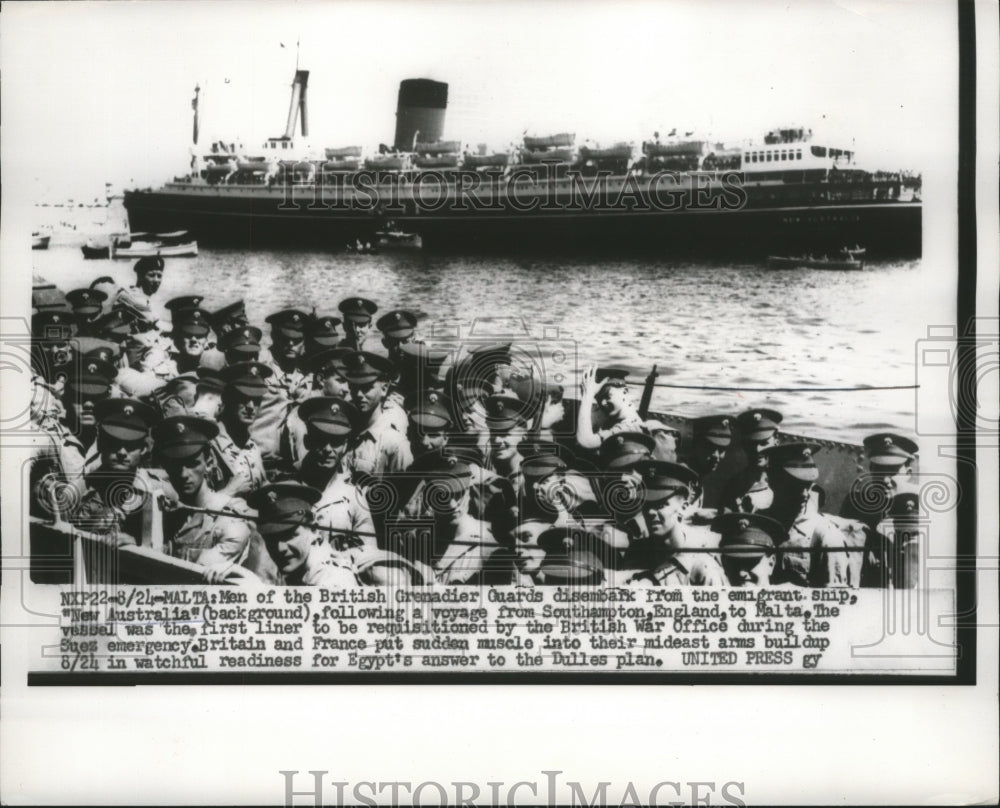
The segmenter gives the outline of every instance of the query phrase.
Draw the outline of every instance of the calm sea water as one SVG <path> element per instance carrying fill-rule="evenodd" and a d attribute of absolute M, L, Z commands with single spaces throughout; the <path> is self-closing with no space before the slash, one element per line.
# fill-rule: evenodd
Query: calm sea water
<path fill-rule="evenodd" d="M 261 325 L 266 314 L 288 306 L 335 314 L 338 301 L 353 294 L 373 298 L 383 309 L 403 307 L 419 312 L 421 335 L 429 344 L 458 334 L 460 339 L 512 332 L 526 351 L 538 354 L 551 373 L 570 385 L 587 365 L 612 362 L 628 365 L 641 380 L 655 363 L 661 384 L 742 388 L 733 392 L 659 387 L 654 394 L 653 409 L 685 415 L 735 411 L 751 406 L 771 406 L 784 412 L 788 430 L 855 442 L 867 431 L 884 428 L 913 431 L 914 390 L 826 392 L 822 388 L 913 384 L 916 343 L 954 295 L 954 280 L 921 261 L 870 265 L 865 271 L 772 270 L 749 264 L 639 260 L 624 261 L 442 256 L 416 251 L 367 256 L 310 252 L 203 249 L 196 259 L 168 259 L 163 294 L 200 293 L 210 310 L 243 297 L 252 322 Z M 107 273 L 123 283 L 132 281 L 131 261 L 84 261 L 78 246 L 58 245 L 33 253 L 35 271 L 67 291 Z M 744 388 L 789 388 L 810 388 L 802 392 L 751 392 Z"/>

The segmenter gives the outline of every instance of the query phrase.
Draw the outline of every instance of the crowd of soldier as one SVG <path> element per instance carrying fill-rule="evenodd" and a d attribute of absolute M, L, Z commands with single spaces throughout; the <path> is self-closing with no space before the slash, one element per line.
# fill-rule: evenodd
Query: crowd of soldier
<path fill-rule="evenodd" d="M 919 499 L 912 478 L 918 446 L 904 436 L 881 432 L 864 440 L 869 475 L 881 494 L 877 505 L 835 515 L 824 512 L 816 443 L 780 441 L 782 414 L 765 407 L 695 418 L 688 438 L 635 405 L 624 368 L 594 368 L 582 373 L 578 402 L 517 358 L 510 343 L 480 344 L 458 352 L 418 340 L 418 317 L 403 308 L 383 312 L 364 296 L 342 299 L 336 315 L 285 309 L 268 315 L 269 345 L 239 301 L 209 313 L 198 294 L 159 303 L 163 259 L 142 259 L 135 265 L 136 285 L 118 290 L 106 277 L 66 294 L 66 305 L 35 310 L 31 419 L 42 439 L 32 472 L 32 514 L 36 519 L 77 530 L 114 545 L 147 544 L 153 519 L 166 555 L 199 565 L 207 582 L 305 584 L 342 588 L 362 584 L 847 586 L 916 586 L 919 555 L 914 519 Z M 718 503 L 704 501 L 705 481 L 737 445 L 747 464 L 724 483 Z"/>

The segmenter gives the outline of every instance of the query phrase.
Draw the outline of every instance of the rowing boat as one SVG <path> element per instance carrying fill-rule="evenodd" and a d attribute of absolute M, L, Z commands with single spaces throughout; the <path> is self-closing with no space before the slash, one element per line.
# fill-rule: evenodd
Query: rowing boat
<path fill-rule="evenodd" d="M 865 261 L 852 258 L 814 258 L 806 256 L 768 256 L 767 262 L 769 267 L 778 269 L 785 268 L 799 268 L 833 270 L 850 270 L 859 271 L 864 269 Z"/>

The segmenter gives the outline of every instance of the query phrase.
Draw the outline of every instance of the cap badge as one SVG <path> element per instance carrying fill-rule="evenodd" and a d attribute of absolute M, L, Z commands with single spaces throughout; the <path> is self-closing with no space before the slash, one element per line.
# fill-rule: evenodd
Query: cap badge
<path fill-rule="evenodd" d="M 364 309 L 363 302 L 360 298 L 356 302 L 356 307 L 360 309 Z"/>
<path fill-rule="evenodd" d="M 87 367 L 88 372 L 92 373 L 96 373 L 98 368 L 96 364 L 91 363 Z"/>
<path fill-rule="evenodd" d="M 130 405 L 125 405 L 123 408 L 123 414 L 127 416 L 131 416 L 134 412 L 134 408 Z"/>
<path fill-rule="evenodd" d="M 891 447 L 893 446 L 893 442 L 891 437 L 886 436 L 884 439 L 884 444 L 886 448 Z"/>
<path fill-rule="evenodd" d="M 624 437 L 623 437 L 619 435 L 619 436 L 616 437 L 616 443 L 619 445 L 623 445 L 625 441 Z"/>
<path fill-rule="evenodd" d="M 740 519 L 737 525 L 738 530 L 742 532 L 747 530 L 749 527 L 749 521 L 745 519 Z"/>
<path fill-rule="evenodd" d="M 399 312 L 398 311 L 395 315 L 396 322 L 397 321 L 401 321 L 402 319 L 402 314 Z"/>
<path fill-rule="evenodd" d="M 256 366 L 251 366 L 250 369 L 250 374 L 253 376 L 259 376 L 259 368 Z"/>
<path fill-rule="evenodd" d="M 331 320 L 328 318 L 323 321 L 323 326 L 326 328 L 332 328 L 332 324 Z"/>
<path fill-rule="evenodd" d="M 753 417 L 754 421 L 758 422 L 762 420 L 762 417 L 761 413 L 754 413 Z"/>
<path fill-rule="evenodd" d="M 336 415 L 340 414 L 341 410 L 339 404 L 332 404 L 329 410 L 331 414 Z"/>
<path fill-rule="evenodd" d="M 290 319 L 293 323 L 297 323 L 300 321 L 300 317 L 298 313 L 293 313 Z"/>
<path fill-rule="evenodd" d="M 428 403 L 434 404 L 438 402 L 438 396 L 435 392 L 428 393 Z"/>
<path fill-rule="evenodd" d="M 445 458 L 446 462 L 449 467 L 455 467 L 457 464 L 457 459 L 454 455 L 450 455 Z"/>
<path fill-rule="evenodd" d="M 186 427 L 184 423 L 178 423 L 176 426 L 176 431 L 178 434 L 182 434 L 186 431 Z"/>
<path fill-rule="evenodd" d="M 61 316 L 57 314 L 53 314 L 52 317 L 52 321 L 53 323 L 57 323 L 61 322 Z"/>
<path fill-rule="evenodd" d="M 273 504 L 278 501 L 278 496 L 277 492 L 273 491 L 269 491 L 267 495 L 268 501 Z"/>
<path fill-rule="evenodd" d="M 811 450 L 808 448 L 804 448 L 802 452 L 802 455 L 803 459 L 809 459 L 811 456 Z"/>
<path fill-rule="evenodd" d="M 905 507 L 908 512 L 912 512 L 916 510 L 916 503 L 912 498 L 906 501 Z"/>
<path fill-rule="evenodd" d="M 727 418 L 725 418 L 721 420 L 720 424 L 724 427 L 728 427 L 731 421 Z"/>

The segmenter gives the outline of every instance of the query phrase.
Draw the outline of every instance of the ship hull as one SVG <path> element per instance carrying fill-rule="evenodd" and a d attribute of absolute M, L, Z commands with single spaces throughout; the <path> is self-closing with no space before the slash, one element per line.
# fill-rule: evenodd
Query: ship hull
<path fill-rule="evenodd" d="M 817 204 L 765 204 L 751 194 L 746 204 L 736 209 L 710 205 L 695 209 L 578 209 L 540 204 L 524 211 L 505 203 L 485 210 L 451 205 L 418 207 L 406 202 L 382 212 L 402 229 L 420 234 L 425 247 L 438 250 L 523 249 L 567 252 L 585 250 L 618 252 L 653 251 L 663 254 L 736 254 L 756 258 L 787 251 L 837 251 L 847 245 L 864 244 L 870 257 L 918 257 L 922 251 L 922 207 L 920 202 L 876 201 Z M 281 189 L 168 189 L 126 193 L 125 201 L 132 229 L 187 229 L 203 244 L 237 244 L 250 249 L 260 246 L 338 245 L 381 228 L 380 218 L 370 211 L 318 204 L 307 189 L 300 189 L 291 202 Z"/>

